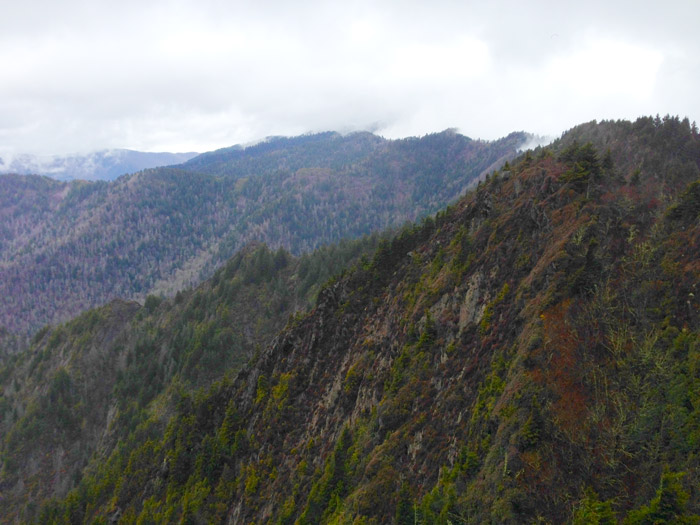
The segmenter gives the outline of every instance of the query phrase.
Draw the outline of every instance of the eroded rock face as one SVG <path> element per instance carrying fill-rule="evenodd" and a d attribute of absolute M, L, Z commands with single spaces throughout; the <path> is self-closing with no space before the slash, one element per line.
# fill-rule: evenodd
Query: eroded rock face
<path fill-rule="evenodd" d="M 317 503 L 336 517 L 372 516 L 380 522 L 393 520 L 403 481 L 412 485 L 416 499 L 449 498 L 440 490 L 454 490 L 464 515 L 480 521 L 519 523 L 543 512 L 553 521 L 566 521 L 572 515 L 565 498 L 582 498 L 579 482 L 597 480 L 594 469 L 621 469 L 610 475 L 625 477 L 622 457 L 612 468 L 606 457 L 585 445 L 599 439 L 589 381 L 607 364 L 595 348 L 612 335 L 600 320 L 589 316 L 607 299 L 594 295 L 591 279 L 614 274 L 634 288 L 607 254 L 619 248 L 619 239 L 607 235 L 622 210 L 610 208 L 611 195 L 628 191 L 612 178 L 601 184 L 597 195 L 610 194 L 593 203 L 589 186 L 569 184 L 568 166 L 550 157 L 516 166 L 508 176 L 491 179 L 444 218 L 439 218 L 409 246 L 401 245 L 380 255 L 372 266 L 358 270 L 326 291 L 314 312 L 273 348 L 255 368 L 273 384 L 286 374 L 294 374 L 291 420 L 281 433 L 268 430 L 259 408 L 252 407 L 247 430 L 271 445 L 266 451 L 285 460 L 262 492 L 280 495 L 279 501 L 295 498 L 294 517 L 311 516 Z M 329 482 L 337 457 L 347 458 L 344 482 L 351 489 L 337 489 L 344 506 L 328 511 L 330 502 L 317 499 Z M 235 514 L 237 520 L 271 520 L 280 514 L 266 502 L 263 512 L 237 502 Z M 469 235 L 471 258 L 461 252 L 457 239 Z M 343 428 L 349 431 L 353 442 L 343 456 Z M 316 475 L 299 475 L 296 468 L 303 462 Z M 567 472 L 579 472 L 577 483 L 550 465 Z M 376 494 L 395 494 L 389 503 Z M 275 453 L 282 450 L 294 450 L 296 455 Z M 673 242 L 666 249 L 679 255 Z M 559 496 L 543 499 L 542 491 Z M 286 487 L 298 485 L 296 496 Z M 677 312 L 688 310 L 681 301 Z"/>
<path fill-rule="evenodd" d="M 152 433 L 146 442 L 130 444 L 80 496 L 96 520 L 120 514 L 122 520 L 228 522 L 228 523 L 565 523 L 581 517 L 574 514 L 583 509 L 611 509 L 621 521 L 633 510 L 649 511 L 662 471 L 691 518 L 700 505 L 694 488 L 700 485 L 693 436 L 700 435 L 693 385 L 700 360 L 700 304 L 694 299 L 699 278 L 700 230 L 694 215 L 694 193 L 682 190 L 699 173 L 700 140 L 689 126 L 675 150 L 692 153 L 693 169 L 655 159 L 646 165 L 668 166 L 666 181 L 646 172 L 642 189 L 603 165 L 589 146 L 575 143 L 559 154 L 543 151 L 512 166 L 508 176 L 494 175 L 450 209 L 380 245 L 373 258 L 364 260 L 323 289 L 309 315 L 291 317 L 285 329 L 234 378 L 190 394 L 181 391 L 165 437 Z M 657 138 L 666 144 L 673 129 L 652 123 L 644 144 Z M 675 195 L 680 211 L 658 196 Z M 58 508 L 70 514 L 74 498 Z M 649 456 L 651 442 L 659 453 Z"/>
<path fill-rule="evenodd" d="M 486 302 L 483 297 L 484 292 L 483 288 L 484 284 L 484 276 L 480 273 L 476 273 L 471 276 L 468 282 L 467 288 L 464 297 L 459 313 L 459 327 L 460 331 L 465 330 L 469 324 L 478 324 L 482 317 L 486 306 Z"/>

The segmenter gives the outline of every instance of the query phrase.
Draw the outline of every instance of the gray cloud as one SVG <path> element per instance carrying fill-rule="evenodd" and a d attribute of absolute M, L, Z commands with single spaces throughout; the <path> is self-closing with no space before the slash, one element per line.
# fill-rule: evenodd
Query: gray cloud
<path fill-rule="evenodd" d="M 325 130 L 371 129 L 390 137 L 422 134 L 454 126 L 471 137 L 494 138 L 520 128 L 542 135 L 555 135 L 581 121 L 607 118 L 633 118 L 642 114 L 671 113 L 698 119 L 700 104 L 693 92 L 700 79 L 700 45 L 692 24 L 700 18 L 700 5 L 695 2 L 592 2 L 572 4 L 561 2 L 348 2 L 340 4 L 319 1 L 281 2 L 176 1 L 104 2 L 26 0 L 4 6 L 0 27 L 0 157 L 18 153 L 63 154 L 112 147 L 148 150 L 205 150 L 273 135 Z"/>

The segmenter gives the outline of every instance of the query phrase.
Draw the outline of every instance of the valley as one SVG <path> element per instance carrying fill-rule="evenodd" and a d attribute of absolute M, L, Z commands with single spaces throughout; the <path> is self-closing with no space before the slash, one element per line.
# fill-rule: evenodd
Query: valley
<path fill-rule="evenodd" d="M 451 205 L 439 204 L 442 188 L 470 186 L 468 157 L 435 152 L 445 177 L 421 175 L 429 157 L 415 153 L 427 144 L 390 144 L 392 169 L 404 154 L 406 169 L 430 196 L 409 224 L 350 241 L 282 248 L 268 228 L 262 244 L 248 242 L 198 286 L 164 298 L 152 293 L 140 303 L 119 299 L 36 333 L 29 348 L 2 361 L 0 512 L 9 521 L 52 523 L 558 523 L 695 523 L 699 520 L 700 352 L 700 261 L 700 135 L 687 119 L 643 117 L 634 121 L 589 122 L 571 129 L 551 145 L 527 151 L 489 172 Z M 327 180 L 293 164 L 294 174 L 268 176 L 306 185 L 305 195 Z M 202 177 L 231 177 L 242 194 L 252 178 L 241 160 L 237 172 L 198 173 Z M 51 207 L 51 199 L 41 200 L 43 186 L 33 192 L 38 216 Z M 192 180 L 190 172 L 155 172 L 164 180 Z M 329 194 L 358 195 L 362 187 L 345 183 Z M 440 134 L 428 139 L 462 144 L 460 136 Z M 149 173 L 118 180 L 127 189 Z M 60 194 L 61 183 L 32 179 Z M 195 201 L 205 178 L 186 193 Z M 348 161 L 357 169 L 356 149 Z"/>

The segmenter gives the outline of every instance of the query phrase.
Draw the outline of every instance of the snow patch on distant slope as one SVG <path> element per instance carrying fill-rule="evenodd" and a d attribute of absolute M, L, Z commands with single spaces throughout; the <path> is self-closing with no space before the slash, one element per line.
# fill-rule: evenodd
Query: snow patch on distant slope
<path fill-rule="evenodd" d="M 52 156 L 17 155 L 6 159 L 0 159 L 0 173 L 35 174 L 48 176 L 60 180 L 73 180 L 77 179 L 92 180 L 112 180 L 122 175 L 139 171 L 144 169 L 183 163 L 197 155 L 197 153 L 159 153 L 143 152 L 120 149 L 97 151 L 86 155 Z"/>

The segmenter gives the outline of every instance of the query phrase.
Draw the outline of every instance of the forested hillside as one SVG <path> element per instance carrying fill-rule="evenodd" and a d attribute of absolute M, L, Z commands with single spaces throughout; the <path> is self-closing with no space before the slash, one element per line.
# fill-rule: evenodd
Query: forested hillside
<path fill-rule="evenodd" d="M 299 312 L 308 309 L 323 282 L 363 256 L 371 255 L 380 238 L 373 236 L 324 248 L 297 258 L 282 249 L 273 252 L 263 245 L 247 246 L 197 289 L 178 293 L 171 301 L 149 295 L 144 305 L 118 300 L 87 312 L 67 324 L 40 330 L 27 351 L 6 358 L 0 369 L 0 522 L 36 520 L 41 502 L 52 496 L 65 496 L 81 477 L 124 446 L 131 448 L 145 436 L 161 433 L 184 396 L 234 373 L 257 352 L 269 345 L 274 335 Z"/>
<path fill-rule="evenodd" d="M 496 171 L 453 206 L 378 242 L 371 238 L 295 258 L 282 251 L 251 245 L 196 290 L 162 301 L 151 295 L 143 307 L 119 301 L 36 335 L 32 349 L 9 360 L 2 373 L 2 516 L 41 523 L 611 523 L 697 523 L 700 519 L 700 257 L 700 134 L 687 120 L 669 118 L 584 124 L 571 130 L 550 147 L 537 149 Z M 353 266 L 319 288 L 320 280 L 349 264 Z M 311 311 L 300 313 L 315 290 L 320 290 Z"/>
<path fill-rule="evenodd" d="M 359 132 L 343 137 L 334 131 L 295 137 L 270 137 L 256 144 L 245 147 L 240 145 L 204 153 L 184 163 L 184 169 L 210 174 L 238 178 L 274 173 L 282 170 L 291 172 L 304 168 L 312 167 L 339 170 L 364 160 L 376 151 L 384 148 L 387 144 L 385 140 L 368 132 Z"/>
<path fill-rule="evenodd" d="M 0 175 L 0 297 L 0 326 L 14 334 L 32 333 L 47 323 L 60 323 L 88 308 L 102 304 L 116 297 L 143 300 L 148 293 L 169 295 L 201 281 L 246 244 L 255 240 L 299 254 L 341 239 L 357 237 L 424 216 L 454 200 L 485 171 L 513 156 L 527 136 L 518 132 L 496 142 L 475 141 L 448 131 L 418 139 L 389 141 L 364 133 L 343 136 L 331 133 L 287 139 L 272 139 L 249 148 L 234 148 L 197 157 L 183 166 L 142 171 L 110 183 L 78 181 L 63 183 L 36 176 Z"/>
<path fill-rule="evenodd" d="M 241 323 L 217 317 L 246 259 L 250 269 L 267 268 L 259 283 L 298 282 L 284 278 L 289 256 L 261 248 L 239 257 L 193 294 L 158 304 L 154 297 L 142 309 L 119 302 L 38 337 L 32 352 L 16 358 L 13 365 L 28 373 L 31 359 L 62 364 L 6 426 L 2 488 L 5 514 L 43 523 L 698 523 L 700 513 L 700 137 L 695 127 L 676 118 L 586 124 L 570 131 L 550 147 L 529 152 L 490 176 L 455 205 L 381 242 L 372 254 L 322 288 L 310 313 L 292 316 L 279 334 L 234 375 L 245 339 L 227 338 L 213 354 L 216 374 L 207 363 L 208 343 Z M 85 468 L 75 467 L 68 482 L 60 473 L 67 467 L 62 459 L 80 428 L 89 427 L 81 379 L 89 375 L 60 354 L 67 340 L 77 348 L 106 339 L 117 315 L 145 324 L 132 324 L 122 337 L 145 338 L 121 353 L 107 428 L 129 435 L 81 456 Z M 19 436 L 33 425 L 45 424 L 46 450 L 37 445 L 36 457 Z M 261 284 L 271 302 L 265 312 L 276 309 L 279 285 Z M 179 326 L 196 328 L 183 348 Z M 17 397 L 3 405 L 7 415 L 18 405 Z M 148 393 L 151 384 L 163 385 L 161 393 Z"/>

